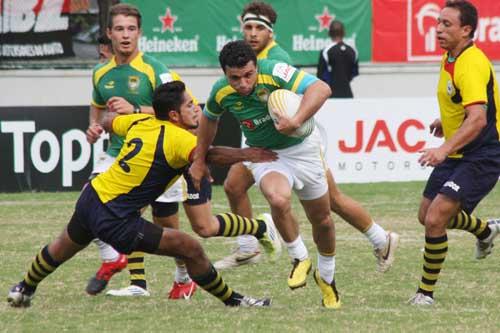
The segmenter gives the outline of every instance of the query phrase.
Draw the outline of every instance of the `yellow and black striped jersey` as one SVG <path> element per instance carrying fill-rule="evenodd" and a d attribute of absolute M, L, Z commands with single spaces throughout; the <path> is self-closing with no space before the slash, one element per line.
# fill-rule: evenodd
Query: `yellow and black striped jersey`
<path fill-rule="evenodd" d="M 91 181 L 91 185 L 97 193 L 101 201 L 118 216 L 125 216 L 140 209 L 153 201 L 178 179 L 190 162 L 191 155 L 196 145 L 196 137 L 189 132 L 167 121 L 160 120 L 151 115 L 139 114 L 117 116 L 113 121 L 112 126 L 113 132 L 125 138 L 124 144 L 117 158 L 109 170 L 99 175 Z"/>
<path fill-rule="evenodd" d="M 447 53 L 443 56 L 437 93 L 444 136 L 448 139 L 453 136 L 462 125 L 466 115 L 465 108 L 470 105 L 477 104 L 484 104 L 487 114 L 487 125 L 473 141 L 466 145 L 456 154 L 449 156 L 453 158 L 460 158 L 480 150 L 488 149 L 492 147 L 498 148 L 500 144 L 499 140 L 500 126 L 500 109 L 498 85 L 492 65 L 484 53 L 473 44 L 467 48 L 455 59 L 451 59 Z"/>

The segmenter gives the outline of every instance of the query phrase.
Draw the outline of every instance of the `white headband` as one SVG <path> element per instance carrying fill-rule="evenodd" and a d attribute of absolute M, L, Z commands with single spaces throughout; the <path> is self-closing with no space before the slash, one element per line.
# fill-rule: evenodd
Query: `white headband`
<path fill-rule="evenodd" d="M 273 29 L 272 24 L 268 17 L 261 15 L 257 15 L 250 13 L 245 14 L 245 15 L 242 20 L 244 25 L 248 23 L 257 23 L 257 24 L 265 26 L 266 28 L 272 32 L 273 32 Z"/>

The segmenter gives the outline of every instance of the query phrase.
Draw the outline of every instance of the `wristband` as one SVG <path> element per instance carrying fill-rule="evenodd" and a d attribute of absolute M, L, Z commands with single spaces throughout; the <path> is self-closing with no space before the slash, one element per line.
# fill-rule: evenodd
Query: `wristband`
<path fill-rule="evenodd" d="M 141 109 L 139 105 L 134 105 L 133 113 L 135 114 L 140 113 L 141 113 Z"/>

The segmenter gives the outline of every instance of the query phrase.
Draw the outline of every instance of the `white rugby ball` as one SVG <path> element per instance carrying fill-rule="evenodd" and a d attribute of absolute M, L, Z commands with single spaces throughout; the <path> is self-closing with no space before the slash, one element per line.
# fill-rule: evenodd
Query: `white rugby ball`
<path fill-rule="evenodd" d="M 283 89 L 274 90 L 269 96 L 268 101 L 268 110 L 271 118 L 276 125 L 279 114 L 282 117 L 289 118 L 293 117 L 297 112 L 301 102 L 302 97 L 290 91 Z M 304 138 L 310 135 L 313 131 L 315 127 L 314 117 L 311 117 L 306 121 L 294 132 L 289 136 L 300 138 Z"/>

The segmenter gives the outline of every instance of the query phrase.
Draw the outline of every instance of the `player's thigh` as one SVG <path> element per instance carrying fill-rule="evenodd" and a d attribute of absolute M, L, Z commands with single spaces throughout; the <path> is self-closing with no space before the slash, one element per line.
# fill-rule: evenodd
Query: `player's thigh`
<path fill-rule="evenodd" d="M 153 219 L 154 223 L 163 227 L 179 229 L 179 216 L 178 214 L 179 206 L 178 202 L 160 202 L 156 201 L 151 204 L 152 210 Z"/>
<path fill-rule="evenodd" d="M 277 208 L 285 209 L 291 205 L 292 189 L 291 181 L 288 176 L 279 170 L 273 170 L 266 173 L 261 179 L 259 183 L 260 188 L 262 193 L 266 199 L 272 207 Z"/>
<path fill-rule="evenodd" d="M 188 258 L 205 257 L 204 253 L 200 243 L 195 239 L 187 234 L 178 230 L 168 228 L 164 228 L 161 235 L 157 249 L 152 253 L 163 255 L 172 256 L 178 258 Z"/>
<path fill-rule="evenodd" d="M 224 182 L 224 189 L 226 193 L 231 194 L 239 194 L 247 192 L 250 187 L 255 183 L 253 176 L 249 169 L 242 163 L 238 163 L 231 166 L 229 170 L 226 178 Z"/>

